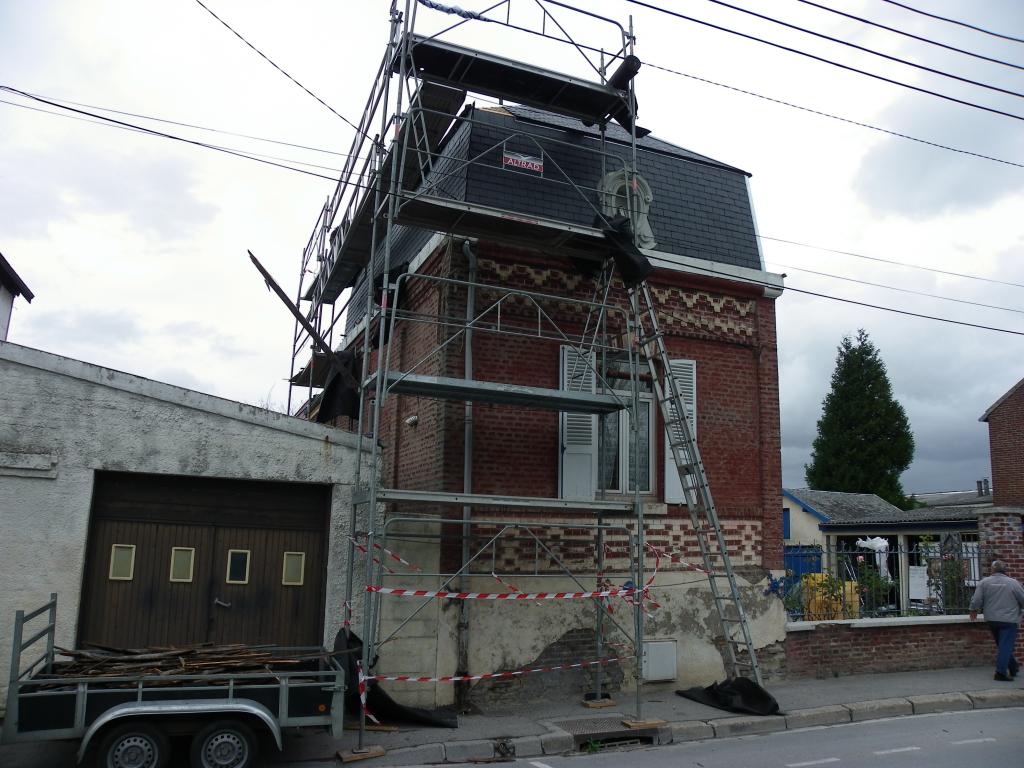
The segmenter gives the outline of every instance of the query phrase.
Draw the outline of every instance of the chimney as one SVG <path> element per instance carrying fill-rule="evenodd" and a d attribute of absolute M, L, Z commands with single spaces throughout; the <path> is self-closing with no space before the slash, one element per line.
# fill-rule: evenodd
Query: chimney
<path fill-rule="evenodd" d="M 976 481 L 977 493 L 978 497 L 984 496 L 984 482 L 985 481 L 981 480 Z"/>
<path fill-rule="evenodd" d="M 989 479 L 985 478 L 983 481 L 983 495 L 987 496 L 991 495 L 991 488 Z"/>

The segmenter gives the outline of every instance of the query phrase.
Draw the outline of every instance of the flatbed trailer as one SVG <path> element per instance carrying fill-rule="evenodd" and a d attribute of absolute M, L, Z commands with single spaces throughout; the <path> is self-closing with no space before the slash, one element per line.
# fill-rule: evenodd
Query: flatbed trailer
<path fill-rule="evenodd" d="M 80 740 L 77 758 L 80 764 L 91 746 L 98 745 L 97 764 L 110 768 L 164 768 L 170 761 L 170 736 L 192 735 L 190 757 L 193 768 L 246 768 L 256 764 L 260 732 L 270 736 L 280 751 L 283 729 L 298 727 L 328 728 L 335 739 L 342 738 L 346 672 L 334 653 L 318 647 L 259 647 L 272 656 L 262 670 L 238 672 L 217 671 L 204 674 L 130 674 L 118 676 L 65 676 L 55 656 L 57 596 L 54 592 L 46 604 L 31 612 L 16 611 L 7 705 L 0 741 L 5 744 L 54 740 Z M 46 625 L 31 634 L 30 623 L 45 617 Z M 22 667 L 34 648 L 42 650 L 42 654 Z M 275 668 L 274 659 L 283 663 Z"/>

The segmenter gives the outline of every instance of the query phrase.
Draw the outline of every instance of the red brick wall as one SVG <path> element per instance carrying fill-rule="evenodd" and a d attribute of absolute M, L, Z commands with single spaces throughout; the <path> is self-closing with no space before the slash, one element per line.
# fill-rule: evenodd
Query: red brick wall
<path fill-rule="evenodd" d="M 993 503 L 998 506 L 1024 506 L 1024 386 L 1020 386 L 988 416 L 993 493 Z"/>
<path fill-rule="evenodd" d="M 1007 574 L 1024 584 L 1024 531 L 1022 531 L 1022 521 L 1024 514 L 1001 511 L 980 511 L 978 517 L 979 540 L 982 563 L 982 573 L 986 576 L 991 573 L 990 562 L 996 559 L 1004 561 L 1007 565 Z M 1019 658 L 1024 658 L 1024 632 L 1018 638 L 1015 655 Z"/>
<path fill-rule="evenodd" d="M 781 476 L 777 360 L 774 300 L 764 298 L 760 290 L 661 272 L 651 281 L 670 356 L 697 360 L 698 439 L 721 519 L 760 521 L 761 533 L 755 547 L 761 567 L 781 568 Z M 476 403 L 474 409 L 473 492 L 558 497 L 558 414 Z M 462 491 L 463 404 L 393 396 L 386 405 L 379 435 L 385 446 L 385 483 L 396 487 Z M 558 325 L 578 332 L 584 311 L 574 300 L 592 300 L 593 284 L 568 263 L 526 251 L 481 243 L 479 247 L 480 282 L 571 297 L 544 307 Z M 555 388 L 559 386 L 559 341 L 534 338 L 514 338 L 478 332 L 473 343 L 475 379 Z M 458 323 L 465 315 L 465 290 L 412 280 L 401 308 L 425 315 L 446 315 Z M 430 323 L 404 323 L 391 342 L 392 367 L 405 371 L 455 330 Z M 462 377 L 464 343 L 460 337 L 415 372 Z M 465 278 L 467 265 L 459 249 L 451 253 L 441 249 L 420 271 Z M 502 322 L 535 327 L 538 313 L 528 301 L 518 300 L 502 304 Z M 659 419 L 655 465 L 658 488 L 651 500 L 663 500 L 664 443 Z M 497 299 L 501 293 L 482 291 L 476 299 L 478 313 Z M 689 517 L 681 506 L 670 510 L 669 518 Z M 403 420 L 415 413 L 420 419 L 416 427 L 408 427 Z M 625 295 L 620 286 L 612 289 L 625 307 Z M 612 333 L 622 326 L 614 317 L 608 322 Z M 542 319 L 541 324 L 550 332 L 554 327 Z"/>
<path fill-rule="evenodd" d="M 862 628 L 839 624 L 821 624 L 812 630 L 789 632 L 785 643 L 786 649 L 785 674 L 789 678 L 812 677 L 824 678 L 857 674 L 906 671 L 988 665 L 994 664 L 995 647 L 987 627 L 982 622 L 966 623 Z"/>

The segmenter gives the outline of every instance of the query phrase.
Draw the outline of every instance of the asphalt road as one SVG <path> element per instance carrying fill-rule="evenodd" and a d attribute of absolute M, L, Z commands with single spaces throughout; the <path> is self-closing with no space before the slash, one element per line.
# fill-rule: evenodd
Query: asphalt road
<path fill-rule="evenodd" d="M 1024 713 L 1019 709 L 992 709 L 896 718 L 736 738 L 684 743 L 632 751 L 618 750 L 578 756 L 517 760 L 515 768 L 616 768 L 639 766 L 647 768 L 864 768 L 1017 768 L 1024 765 Z"/>

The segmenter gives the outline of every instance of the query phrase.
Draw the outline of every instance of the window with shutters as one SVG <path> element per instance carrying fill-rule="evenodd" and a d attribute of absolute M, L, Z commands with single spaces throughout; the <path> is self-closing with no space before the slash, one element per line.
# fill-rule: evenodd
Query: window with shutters
<path fill-rule="evenodd" d="M 634 445 L 630 428 L 630 414 L 627 409 L 603 418 L 602 425 L 598 481 L 605 491 L 625 493 L 634 491 L 638 479 L 640 493 L 651 493 L 653 488 L 654 444 L 652 437 L 652 425 L 657 423 L 654 417 L 653 387 L 648 373 L 642 373 L 638 384 L 640 399 L 637 427 L 639 431 L 638 440 Z M 631 383 L 628 362 L 616 362 L 609 363 L 604 377 L 609 389 L 628 399 L 631 395 Z"/>
<path fill-rule="evenodd" d="M 688 453 L 681 444 L 685 437 L 679 422 L 673 423 L 676 417 L 674 409 L 670 407 L 669 420 L 664 436 L 665 448 L 665 503 L 684 503 L 683 490 L 672 448 L 673 442 L 677 447 L 677 451 L 684 462 L 689 460 Z M 680 359 L 670 360 L 671 373 L 684 404 L 686 412 L 686 420 L 693 438 L 697 438 L 696 400 L 697 396 L 696 381 L 696 364 L 694 360 Z"/>

